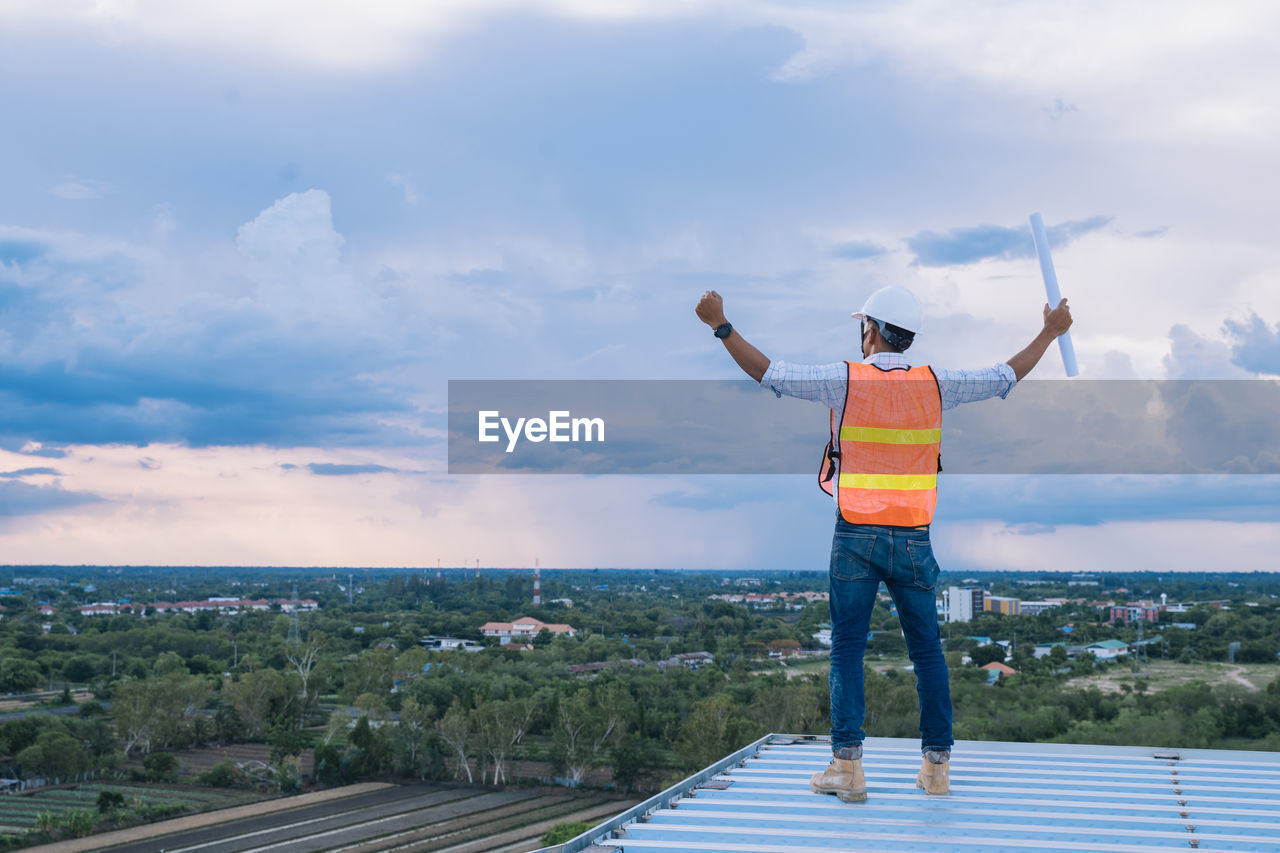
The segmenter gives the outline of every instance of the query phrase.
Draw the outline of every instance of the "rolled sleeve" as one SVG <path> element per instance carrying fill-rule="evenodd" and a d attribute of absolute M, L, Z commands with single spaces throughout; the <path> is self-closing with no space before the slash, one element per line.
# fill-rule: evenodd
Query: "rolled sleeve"
<path fill-rule="evenodd" d="M 847 390 L 848 369 L 845 362 L 816 365 L 796 365 L 776 360 L 771 362 L 760 381 L 760 386 L 772 390 L 777 397 L 788 396 L 822 403 L 828 408 L 836 408 L 841 405 Z"/>
<path fill-rule="evenodd" d="M 977 370 L 957 370 L 935 369 L 935 375 L 938 379 L 942 402 L 942 408 L 946 410 L 965 403 L 975 402 L 993 397 L 1007 398 L 1017 383 L 1016 375 L 1011 367 L 1006 363 L 1000 363 L 988 368 Z"/>

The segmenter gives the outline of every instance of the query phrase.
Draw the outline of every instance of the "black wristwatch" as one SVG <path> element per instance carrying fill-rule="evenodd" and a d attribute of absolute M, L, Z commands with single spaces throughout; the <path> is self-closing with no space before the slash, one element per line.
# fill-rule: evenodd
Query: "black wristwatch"
<path fill-rule="evenodd" d="M 721 339 L 727 338 L 731 333 L 733 328 L 731 324 L 727 322 L 725 322 L 716 327 L 714 331 L 714 336 Z"/>

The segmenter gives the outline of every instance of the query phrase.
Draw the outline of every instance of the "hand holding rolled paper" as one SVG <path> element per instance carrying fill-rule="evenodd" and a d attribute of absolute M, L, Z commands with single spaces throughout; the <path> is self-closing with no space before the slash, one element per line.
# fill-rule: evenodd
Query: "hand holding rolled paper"
<path fill-rule="evenodd" d="M 1042 219 L 1040 213 L 1033 213 L 1030 217 L 1033 238 L 1045 285 L 1047 299 L 1049 308 L 1056 309 L 1062 306 L 1063 301 L 1059 288 Z M 1078 368 L 1072 342 L 1069 333 L 1065 330 L 1057 339 L 1067 377 L 1078 376 Z M 1046 320 L 1050 317 L 1047 309 Z"/>

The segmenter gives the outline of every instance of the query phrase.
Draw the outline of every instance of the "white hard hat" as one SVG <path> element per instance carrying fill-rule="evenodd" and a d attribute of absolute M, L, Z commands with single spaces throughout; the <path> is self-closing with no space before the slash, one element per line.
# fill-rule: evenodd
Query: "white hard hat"
<path fill-rule="evenodd" d="M 923 314 L 921 304 L 911 291 L 899 286 L 886 286 L 877 290 L 870 295 L 859 312 L 852 313 L 852 317 L 862 319 L 869 317 L 917 334 L 922 328 Z"/>

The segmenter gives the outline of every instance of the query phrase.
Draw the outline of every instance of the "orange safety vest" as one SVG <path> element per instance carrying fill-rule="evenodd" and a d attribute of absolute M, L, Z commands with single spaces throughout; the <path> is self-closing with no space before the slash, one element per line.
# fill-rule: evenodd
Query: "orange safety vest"
<path fill-rule="evenodd" d="M 838 490 L 841 518 L 850 523 L 912 527 L 930 524 L 936 503 L 936 480 L 940 471 L 941 395 L 936 377 L 928 366 L 905 369 L 883 370 L 871 364 L 848 362 L 848 378 L 846 398 L 837 427 L 836 410 L 831 410 L 831 435 L 819 474 L 819 486 L 829 494 L 833 494 L 833 479 Z"/>

